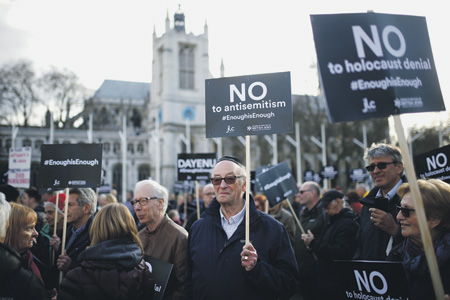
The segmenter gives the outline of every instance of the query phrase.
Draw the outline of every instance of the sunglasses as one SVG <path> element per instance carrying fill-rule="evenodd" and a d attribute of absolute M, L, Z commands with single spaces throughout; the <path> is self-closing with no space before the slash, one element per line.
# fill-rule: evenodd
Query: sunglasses
<path fill-rule="evenodd" d="M 409 218 L 411 213 L 411 212 L 415 212 L 415 209 L 408 208 L 400 206 L 397 206 L 397 211 L 401 211 L 403 216 L 406 218 Z"/>
<path fill-rule="evenodd" d="M 212 184 L 217 186 L 221 184 L 222 180 L 224 180 L 226 184 L 230 185 L 235 183 L 237 178 L 241 178 L 246 176 L 241 175 L 239 176 L 233 175 L 229 175 L 225 177 L 214 177 L 210 179 Z"/>
<path fill-rule="evenodd" d="M 135 199 L 129 202 L 131 203 L 133 207 L 137 205 L 135 204 L 140 204 L 142 206 L 146 206 L 148 204 L 149 200 L 156 199 L 158 199 L 158 197 L 146 197 L 139 199 L 140 200 Z"/>
<path fill-rule="evenodd" d="M 372 172 L 376 169 L 374 168 L 377 167 L 381 170 L 386 169 L 387 165 L 390 164 L 394 164 L 398 162 L 393 161 L 395 162 L 380 162 L 376 164 L 372 164 L 368 166 L 365 167 L 367 171 Z"/>
<path fill-rule="evenodd" d="M 302 196 L 305 192 L 312 191 L 310 190 L 301 190 L 299 192 Z"/>

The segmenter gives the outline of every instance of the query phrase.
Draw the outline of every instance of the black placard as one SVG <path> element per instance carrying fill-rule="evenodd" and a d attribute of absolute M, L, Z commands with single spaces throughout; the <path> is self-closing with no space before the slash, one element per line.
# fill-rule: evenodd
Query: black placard
<path fill-rule="evenodd" d="M 445 146 L 420 155 L 414 156 L 414 165 L 416 173 L 418 179 L 431 178 L 436 178 L 446 182 L 450 184 L 450 167 L 448 159 L 450 156 L 450 145 Z"/>
<path fill-rule="evenodd" d="M 352 14 L 310 15 L 318 61 L 321 84 L 327 104 L 330 123 L 384 117 L 395 114 L 419 112 L 441 111 L 445 108 L 430 44 L 425 17 L 371 13 Z"/>
<path fill-rule="evenodd" d="M 336 291 L 336 299 L 411 299 L 411 296 L 405 272 L 402 263 L 394 262 L 350 261 L 332 261 L 336 265 L 337 277 L 340 281 L 340 290 Z"/>
<path fill-rule="evenodd" d="M 76 187 L 80 188 L 87 187 L 95 188 L 99 186 L 101 181 L 102 163 L 102 144 L 74 144 L 50 145 L 44 144 L 41 149 L 41 162 L 39 172 L 39 187 L 48 189 L 57 190 L 64 188 L 69 188 Z"/>
<path fill-rule="evenodd" d="M 256 180 L 260 186 L 264 195 L 266 196 L 271 206 L 272 207 L 276 205 L 281 201 L 287 199 L 291 199 L 298 193 L 298 188 L 293 176 L 286 162 L 282 162 L 265 171 L 261 173 L 256 176 Z"/>
<path fill-rule="evenodd" d="M 290 72 L 276 73 L 209 79 L 205 83 L 205 94 L 206 136 L 207 138 L 282 133 L 288 133 L 293 131 L 293 122 L 291 100 L 291 93 Z"/>
<path fill-rule="evenodd" d="M 178 180 L 181 181 L 190 181 L 201 180 L 205 181 L 209 180 L 210 175 L 215 165 L 217 160 L 216 153 L 198 153 L 196 154 L 180 153 L 177 160 Z"/>

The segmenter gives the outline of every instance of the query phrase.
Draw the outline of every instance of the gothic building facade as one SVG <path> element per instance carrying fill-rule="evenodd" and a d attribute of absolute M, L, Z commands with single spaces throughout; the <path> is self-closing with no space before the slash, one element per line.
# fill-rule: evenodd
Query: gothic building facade
<path fill-rule="evenodd" d="M 212 78 L 209 68 L 208 39 L 208 27 L 205 23 L 203 34 L 186 33 L 184 13 L 177 11 L 174 15 L 173 27 L 168 15 L 165 21 L 165 31 L 160 37 L 153 33 L 152 83 L 105 80 L 93 97 L 85 102 L 82 126 L 70 129 L 56 129 L 51 133 L 50 128 L 42 127 L 19 128 L 17 134 L 13 134 L 11 127 L 0 127 L 0 168 L 2 184 L 7 178 L 9 147 L 32 146 L 31 186 L 38 184 L 41 144 L 50 143 L 52 136 L 54 144 L 103 143 L 103 185 L 117 189 L 122 196 L 125 190 L 132 190 L 137 181 L 150 177 L 160 182 L 172 192 L 177 178 L 176 162 L 178 153 L 210 153 L 215 152 L 219 155 L 235 155 L 245 159 L 245 147 L 239 138 L 206 139 L 205 126 L 205 79 Z M 363 150 L 354 145 L 352 139 L 362 139 L 360 127 L 364 124 L 370 137 L 368 143 L 378 141 L 389 136 L 389 127 L 386 119 L 349 123 L 342 125 L 328 125 L 324 101 L 319 96 L 293 95 L 292 102 L 294 121 L 299 124 L 301 135 L 301 161 L 304 169 L 320 170 L 322 166 L 321 151 L 311 141 L 311 136 L 317 136 L 320 140 L 321 124 L 326 124 L 327 142 L 327 154 L 330 165 L 336 165 L 343 175 L 333 184 L 348 185 L 347 169 L 363 167 Z M 301 178 L 296 172 L 296 150 L 287 136 L 294 137 L 296 133 L 277 135 L 276 149 L 268 144 L 264 136 L 251 136 L 251 168 L 287 160 L 297 180 Z"/>

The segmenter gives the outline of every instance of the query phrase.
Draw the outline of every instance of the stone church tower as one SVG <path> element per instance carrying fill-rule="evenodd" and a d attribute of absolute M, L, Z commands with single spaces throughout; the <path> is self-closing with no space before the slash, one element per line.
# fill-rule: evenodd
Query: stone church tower
<path fill-rule="evenodd" d="M 205 128 L 205 80 L 212 77 L 209 70 L 208 37 L 208 28 L 205 22 L 204 32 L 198 36 L 191 33 L 186 33 L 185 24 L 185 14 L 179 9 L 174 15 L 174 24 L 172 28 L 168 14 L 165 23 L 165 32 L 159 37 L 153 32 L 153 53 L 151 94 L 149 108 L 149 131 L 152 135 L 150 149 L 152 159 L 150 163 L 152 167 L 151 173 L 153 178 L 160 182 L 170 190 L 177 179 L 177 171 L 176 162 L 178 153 L 204 153 L 213 151 L 213 142 L 206 139 Z"/>

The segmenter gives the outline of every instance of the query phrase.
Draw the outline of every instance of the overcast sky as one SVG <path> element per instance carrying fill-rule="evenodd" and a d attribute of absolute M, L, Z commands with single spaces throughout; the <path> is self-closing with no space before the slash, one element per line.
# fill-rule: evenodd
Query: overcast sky
<path fill-rule="evenodd" d="M 296 94 L 307 94 L 316 93 L 317 82 L 316 70 L 310 67 L 315 61 L 315 52 L 310 19 L 310 14 L 349 13 L 361 13 L 370 10 L 380 13 L 413 15 L 426 17 L 433 53 L 446 106 L 450 107 L 450 43 L 449 39 L 450 19 L 442 1 L 432 0 L 425 1 L 409 0 L 342 1 L 326 0 L 305 1 L 291 0 L 266 1 L 246 0 L 229 0 L 225 1 L 203 0 L 180 1 L 130 0 L 0 0 L 0 64 L 22 58 L 31 60 L 38 71 L 47 69 L 51 66 L 68 69 L 75 72 L 85 86 L 93 90 L 98 89 L 105 79 L 146 82 L 151 82 L 152 42 L 153 30 L 160 37 L 164 32 L 167 12 L 172 22 L 179 3 L 186 17 L 186 31 L 197 35 L 202 33 L 206 21 L 209 31 L 210 70 L 214 77 L 220 77 L 220 63 L 222 58 L 225 65 L 225 76 L 233 76 L 291 71 L 292 92 Z M 419 119 L 416 114 L 401 119 Z"/>

